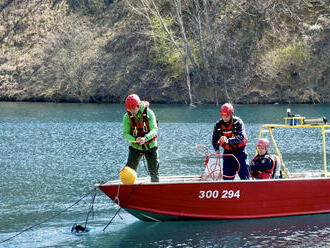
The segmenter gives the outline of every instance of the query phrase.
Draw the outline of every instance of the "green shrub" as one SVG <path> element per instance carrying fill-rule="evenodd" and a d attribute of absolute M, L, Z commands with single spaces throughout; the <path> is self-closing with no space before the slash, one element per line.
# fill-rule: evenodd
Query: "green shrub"
<path fill-rule="evenodd" d="M 151 61 L 154 67 L 159 67 L 166 68 L 168 72 L 180 73 L 183 71 L 182 60 L 180 53 L 175 46 L 168 36 L 161 23 L 158 17 L 153 17 L 151 20 L 152 35 L 154 39 L 154 43 L 151 47 L 152 57 Z M 170 27 L 174 21 L 170 18 L 164 18 L 163 16 L 163 20 L 167 27 Z M 176 35 L 172 34 L 174 37 Z"/>
<path fill-rule="evenodd" d="M 293 44 L 279 49 L 275 52 L 274 63 L 277 67 L 281 67 L 286 66 L 290 64 L 294 64 L 299 65 L 308 63 L 311 60 L 310 55 L 306 47 L 301 44 Z"/>

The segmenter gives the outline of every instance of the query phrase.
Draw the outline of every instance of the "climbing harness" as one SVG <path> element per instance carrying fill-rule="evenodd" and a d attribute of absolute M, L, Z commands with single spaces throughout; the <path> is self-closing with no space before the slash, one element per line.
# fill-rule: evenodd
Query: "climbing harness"
<path fill-rule="evenodd" d="M 218 133 L 219 137 L 224 136 L 228 138 L 232 138 L 232 137 L 237 135 L 237 131 L 238 127 L 237 126 L 239 122 L 239 120 L 237 117 L 233 117 L 230 124 L 228 125 L 227 126 L 223 120 L 220 121 L 220 125 L 217 130 L 218 130 Z M 246 135 L 244 133 L 244 139 L 239 143 L 235 144 L 231 144 L 223 142 L 220 141 L 219 143 L 223 148 L 227 150 L 231 150 L 246 146 L 248 140 Z"/>
<path fill-rule="evenodd" d="M 150 131 L 149 121 L 148 112 L 149 103 L 145 102 L 145 107 L 142 113 L 141 120 L 141 122 L 139 123 L 134 116 L 130 111 L 127 111 L 128 116 L 130 121 L 131 127 L 131 135 L 136 138 L 137 137 L 142 137 Z M 154 141 L 157 137 L 158 136 L 154 136 L 151 140 L 145 142 L 144 144 L 147 145 Z M 158 121 L 156 121 L 157 123 L 157 127 L 158 125 Z"/>
<path fill-rule="evenodd" d="M 199 144 L 198 143 L 195 147 L 195 152 L 204 157 L 205 157 L 205 161 L 203 163 L 203 167 L 206 167 L 201 175 L 202 180 L 206 180 L 210 179 L 214 181 L 216 180 L 220 180 L 223 178 L 233 178 L 239 173 L 240 169 L 240 163 L 236 157 L 232 154 L 220 154 L 214 153 L 216 154 L 210 154 L 208 149 L 205 145 Z M 221 158 L 226 156 L 229 156 L 234 158 L 237 163 L 238 167 L 236 172 L 235 175 L 231 176 L 225 175 L 222 173 L 222 167 Z M 202 148 L 205 152 L 202 152 L 198 149 Z M 215 158 L 215 161 L 214 160 L 210 158 Z"/>

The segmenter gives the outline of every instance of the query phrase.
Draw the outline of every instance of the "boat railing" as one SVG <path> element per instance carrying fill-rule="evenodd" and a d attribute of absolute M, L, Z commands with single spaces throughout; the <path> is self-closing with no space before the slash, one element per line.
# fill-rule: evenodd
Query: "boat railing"
<path fill-rule="evenodd" d="M 279 149 L 273 134 L 273 130 L 277 128 L 319 128 L 322 134 L 323 158 L 323 165 L 324 163 L 323 173 L 324 177 L 327 177 L 327 165 L 326 142 L 326 134 L 330 132 L 330 125 L 325 123 L 327 122 L 324 116 L 322 119 L 306 119 L 305 117 L 294 116 L 285 117 L 285 124 L 266 124 L 262 125 L 259 132 L 258 139 L 260 139 L 264 133 L 268 133 L 270 137 L 273 144 L 275 150 L 280 161 L 281 166 L 281 170 L 285 178 L 291 177 L 289 172 L 283 160 L 282 154 Z"/>

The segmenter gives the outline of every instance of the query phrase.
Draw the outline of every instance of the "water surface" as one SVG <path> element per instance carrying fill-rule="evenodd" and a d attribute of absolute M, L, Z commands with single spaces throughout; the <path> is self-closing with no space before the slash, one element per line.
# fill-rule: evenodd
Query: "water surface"
<path fill-rule="evenodd" d="M 103 180 L 118 179 L 118 172 L 125 164 L 128 152 L 128 144 L 121 136 L 122 118 L 125 111 L 123 104 L 72 104 L 50 103 L 20 103 L 0 102 L 0 242 L 33 225 L 37 224 L 70 206 L 93 188 L 94 183 Z M 91 232 L 81 235 L 73 235 L 70 231 L 73 223 L 84 224 L 91 197 L 86 198 L 67 211 L 5 243 L 1 243 L 0 247 L 271 247 L 325 247 L 330 244 L 330 215 L 321 215 L 266 219 L 260 220 L 147 223 L 139 221 L 122 210 L 105 231 L 101 231 L 114 215 L 118 207 L 99 191 L 96 196 L 94 218 L 87 223 Z M 212 105 L 205 105 L 194 108 L 178 105 L 151 105 L 159 120 L 159 149 L 161 166 L 160 175 L 198 174 L 202 172 L 202 158 L 193 150 L 196 144 L 206 145 L 212 153 L 211 142 L 213 126 L 219 117 L 219 108 Z M 273 131 L 289 171 L 322 170 L 321 133 L 316 129 L 303 130 Z M 326 116 L 330 119 L 330 105 L 236 105 L 236 114 L 244 120 L 249 140 L 247 150 L 251 161 L 255 151 L 255 145 L 259 129 L 263 123 L 282 123 L 288 107 L 295 113 L 310 118 Z M 138 172 L 138 176 L 147 176 L 146 169 L 141 162 Z M 327 150 L 329 155 L 330 139 L 328 135 L 327 140 Z"/>

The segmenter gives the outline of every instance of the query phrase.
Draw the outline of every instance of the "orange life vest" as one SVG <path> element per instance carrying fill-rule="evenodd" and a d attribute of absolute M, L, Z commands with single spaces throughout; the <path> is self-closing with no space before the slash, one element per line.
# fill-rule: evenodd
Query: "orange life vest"
<path fill-rule="evenodd" d="M 258 171 L 256 174 L 252 175 L 252 174 L 249 176 L 254 177 L 261 179 L 269 179 L 274 178 L 275 174 L 275 169 L 277 165 L 277 162 L 276 157 L 269 154 L 266 154 L 265 157 L 270 159 L 272 162 L 272 166 L 271 168 L 264 171 Z M 260 155 L 256 155 L 253 159 L 252 161 L 253 161 Z"/>
<path fill-rule="evenodd" d="M 237 128 L 238 130 L 237 124 L 238 126 L 239 119 L 238 119 L 235 117 L 233 117 L 230 124 L 229 125 L 225 125 L 225 122 L 221 121 L 220 126 L 219 130 L 218 128 L 219 136 L 219 137 L 224 136 L 228 138 L 231 138 L 237 135 L 238 135 Z M 233 150 L 242 147 L 246 146 L 248 140 L 245 134 L 244 135 L 244 140 L 239 143 L 235 144 L 231 144 L 223 142 L 220 141 L 220 146 L 227 150 Z"/>
<path fill-rule="evenodd" d="M 150 131 L 148 113 L 148 109 L 149 105 L 148 102 L 145 102 L 145 106 L 142 114 L 140 123 L 137 121 L 133 114 L 128 111 L 127 112 L 128 116 L 130 120 L 131 126 L 131 130 L 130 132 L 133 137 L 143 137 Z M 146 145 L 150 143 L 155 140 L 157 136 L 154 136 L 152 139 L 144 143 Z"/>

